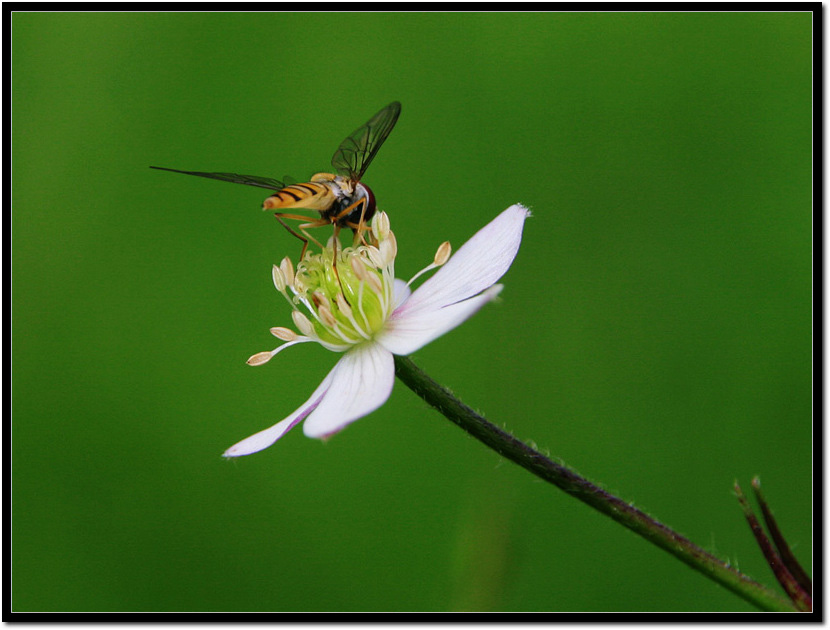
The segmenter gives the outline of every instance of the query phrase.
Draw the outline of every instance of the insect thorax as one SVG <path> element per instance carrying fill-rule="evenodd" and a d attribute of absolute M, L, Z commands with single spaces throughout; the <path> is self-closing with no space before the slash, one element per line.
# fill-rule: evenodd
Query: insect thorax
<path fill-rule="evenodd" d="M 375 213 L 375 200 L 374 195 L 368 186 L 345 177 L 328 173 L 318 173 L 311 177 L 312 182 L 321 183 L 327 186 L 332 192 L 335 198 L 333 204 L 325 210 L 320 210 L 321 216 L 334 221 L 337 216 L 336 222 L 342 226 L 354 228 L 361 220 L 361 215 L 364 224 L 368 222 Z M 342 214 L 352 206 L 355 206 L 346 215 Z"/>

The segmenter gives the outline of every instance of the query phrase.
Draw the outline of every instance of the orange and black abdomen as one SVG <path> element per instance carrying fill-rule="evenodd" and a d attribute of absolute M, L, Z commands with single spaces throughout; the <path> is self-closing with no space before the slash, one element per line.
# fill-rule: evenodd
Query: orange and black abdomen
<path fill-rule="evenodd" d="M 263 209 L 267 210 L 293 208 L 306 208 L 320 211 L 324 211 L 330 208 L 336 199 L 332 188 L 324 183 L 308 182 L 289 185 L 276 192 L 265 200 L 263 204 Z"/>

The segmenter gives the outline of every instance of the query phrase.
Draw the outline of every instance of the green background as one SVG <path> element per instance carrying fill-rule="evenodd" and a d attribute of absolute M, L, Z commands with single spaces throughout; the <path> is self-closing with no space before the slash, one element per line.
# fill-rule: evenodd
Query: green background
<path fill-rule="evenodd" d="M 307 439 L 298 428 L 269 450 L 231 462 L 219 457 L 226 447 L 284 417 L 307 397 L 338 358 L 320 347 L 299 346 L 258 369 L 244 365 L 248 355 L 275 347 L 268 327 L 291 324 L 287 307 L 271 283 L 270 267 L 300 244 L 259 208 L 267 191 L 150 170 L 149 165 L 303 178 L 326 168 L 339 142 L 390 100 L 403 102 L 402 118 L 365 177 L 392 220 L 399 245 L 397 272 L 406 279 L 427 263 L 443 239 L 457 246 L 506 207 L 520 201 L 534 211 L 500 301 L 414 355 L 416 363 L 482 413 L 769 585 L 775 583 L 732 496 L 732 483 L 760 475 L 781 527 L 809 572 L 812 558 L 811 281 L 811 13 L 334 14 L 330 13 L 17 13 L 13 15 L 12 343 L 13 609 L 17 611 L 493 611 L 753 610 L 748 604 L 601 515 L 494 454 L 430 409 L 399 382 L 387 404 L 326 443 Z"/>

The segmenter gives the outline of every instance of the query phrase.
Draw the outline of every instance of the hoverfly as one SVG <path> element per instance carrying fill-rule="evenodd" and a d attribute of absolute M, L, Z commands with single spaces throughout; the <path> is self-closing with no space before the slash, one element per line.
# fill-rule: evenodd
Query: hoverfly
<path fill-rule="evenodd" d="M 330 161 L 335 173 L 316 173 L 307 183 L 291 183 L 271 178 L 231 173 L 215 173 L 186 171 L 161 167 L 152 168 L 264 188 L 274 191 L 263 203 L 263 210 L 277 210 L 274 215 L 288 231 L 303 242 L 300 261 L 305 254 L 309 239 L 316 241 L 305 230 L 330 224 L 334 226 L 334 247 L 337 247 L 339 231 L 344 227 L 353 230 L 355 242 L 362 240 L 368 222 L 376 211 L 375 195 L 361 180 L 371 162 L 397 122 L 401 108 L 400 102 L 393 102 L 376 113 L 370 120 L 347 137 L 340 145 Z M 319 211 L 320 219 L 282 211 L 286 209 L 306 209 Z M 292 230 L 284 219 L 303 221 L 298 227 L 305 237 Z"/>

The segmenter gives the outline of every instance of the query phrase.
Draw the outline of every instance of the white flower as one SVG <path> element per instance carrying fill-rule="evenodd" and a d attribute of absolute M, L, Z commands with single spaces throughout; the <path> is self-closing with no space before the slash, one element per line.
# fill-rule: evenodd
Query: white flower
<path fill-rule="evenodd" d="M 324 439 L 382 405 L 390 395 L 394 379 L 393 354 L 408 355 L 457 326 L 498 295 L 503 286 L 494 284 L 511 266 L 520 245 L 523 227 L 530 211 L 518 204 L 510 207 L 479 231 L 448 260 L 450 250 L 448 242 L 439 247 L 434 262 L 417 275 L 439 266 L 439 271 L 412 293 L 408 284 L 394 278 L 394 264 L 397 246 L 386 215 L 379 212 L 372 224 L 373 244 L 338 251 L 335 272 L 330 245 L 319 254 L 307 254 L 295 272 L 288 258 L 273 268 L 274 284 L 291 304 L 294 323 L 301 334 L 282 327 L 272 328 L 271 333 L 285 342 L 274 350 L 253 355 L 247 363 L 260 366 L 286 347 L 305 342 L 316 342 L 331 350 L 345 353 L 307 401 L 284 420 L 234 445 L 223 454 L 227 457 L 249 455 L 271 445 L 303 419 L 305 436 Z"/>

